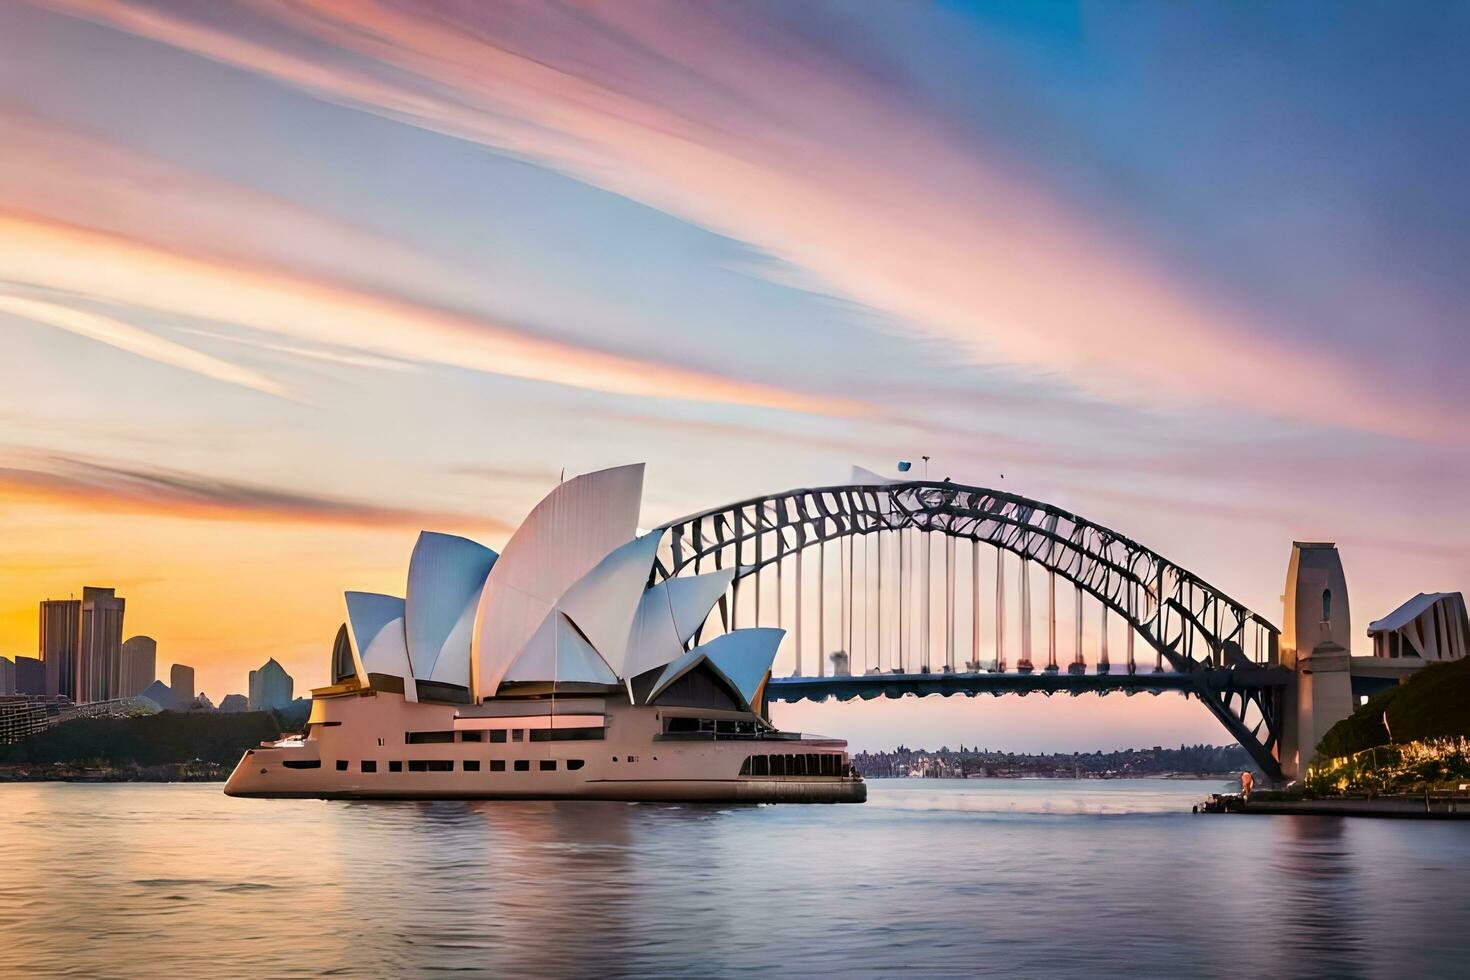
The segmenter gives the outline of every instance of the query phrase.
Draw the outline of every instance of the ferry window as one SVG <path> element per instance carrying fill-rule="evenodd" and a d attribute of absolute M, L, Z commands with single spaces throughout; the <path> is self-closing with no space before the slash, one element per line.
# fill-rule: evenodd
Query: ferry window
<path fill-rule="evenodd" d="M 505 760 L 490 760 L 490 771 L 495 772 L 505 772 Z"/>
<path fill-rule="evenodd" d="M 336 760 L 336 771 L 347 771 L 348 767 L 348 760 Z"/>
<path fill-rule="evenodd" d="M 666 721 L 665 731 L 671 733 L 690 733 L 699 731 L 699 719 L 687 717 L 672 717 Z"/>
<path fill-rule="evenodd" d="M 320 768 L 320 760 L 287 760 L 282 763 L 283 767 L 294 769 L 315 769 Z"/>
<path fill-rule="evenodd" d="M 530 741 L 536 742 L 582 740 L 602 740 L 605 736 L 605 729 L 600 727 L 579 727 L 559 729 L 536 729 L 530 730 Z"/>
<path fill-rule="evenodd" d="M 409 744 L 431 744 L 452 743 L 454 739 L 454 731 L 417 732 L 405 732 L 405 741 Z"/>
<path fill-rule="evenodd" d="M 581 770 L 586 762 L 584 760 L 576 759 L 569 759 L 566 763 L 566 768 L 571 771 Z"/>
<path fill-rule="evenodd" d="M 769 757 L 769 775 L 776 776 L 783 776 L 786 774 L 785 757 L 780 755 L 773 755 Z"/>
<path fill-rule="evenodd" d="M 716 723 L 714 719 L 699 719 L 699 731 L 702 733 L 714 733 L 716 730 Z"/>
<path fill-rule="evenodd" d="M 402 761 L 389 761 L 389 772 L 402 772 L 403 766 Z"/>
<path fill-rule="evenodd" d="M 747 776 L 751 774 L 752 761 L 752 757 L 747 756 L 743 761 L 738 774 L 742 776 Z"/>
<path fill-rule="evenodd" d="M 467 772 L 478 772 L 481 768 L 481 764 L 479 760 L 463 760 L 463 770 Z"/>
<path fill-rule="evenodd" d="M 453 770 L 453 760 L 409 760 L 409 772 L 444 772 Z"/>
<path fill-rule="evenodd" d="M 460 733 L 461 742 L 482 742 L 484 734 L 482 731 L 465 731 Z"/>
<path fill-rule="evenodd" d="M 490 742 L 495 743 L 504 743 L 507 739 L 507 734 L 506 730 L 492 730 L 489 732 L 490 738 Z"/>
<path fill-rule="evenodd" d="M 529 760 L 514 760 L 514 770 L 518 772 L 525 772 L 529 771 Z"/>
<path fill-rule="evenodd" d="M 361 771 L 364 773 L 376 773 L 377 769 L 377 765 L 376 761 L 362 761 L 360 765 Z"/>
<path fill-rule="evenodd" d="M 555 771 L 557 767 L 557 764 L 555 760 L 540 760 L 539 767 L 540 771 Z"/>
<path fill-rule="evenodd" d="M 752 769 L 752 775 L 761 776 L 765 776 L 770 775 L 769 757 L 764 755 L 753 756 Z"/>
<path fill-rule="evenodd" d="M 514 742 L 522 742 L 524 739 L 524 729 L 511 729 L 511 740 Z"/>
<path fill-rule="evenodd" d="M 734 734 L 738 731 L 737 726 L 737 722 L 728 720 L 720 720 L 716 722 L 716 731 L 720 734 Z"/>

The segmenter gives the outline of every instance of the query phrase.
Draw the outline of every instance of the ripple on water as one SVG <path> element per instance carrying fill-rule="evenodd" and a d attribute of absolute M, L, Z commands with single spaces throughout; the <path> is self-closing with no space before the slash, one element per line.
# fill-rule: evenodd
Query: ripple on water
<path fill-rule="evenodd" d="M 1216 976 L 1318 974 L 1387 976 L 1452 974 L 1470 955 L 1470 941 L 1459 925 L 1470 911 L 1470 832 L 1453 825 L 1296 818 L 1198 817 L 1188 810 L 1218 782 L 873 781 L 867 806 L 697 807 L 586 803 L 339 803 L 230 800 L 212 786 L 0 787 L 0 975 L 132 976 L 141 968 L 174 980 L 226 970 L 273 976 L 371 976 L 471 972 L 534 976 L 574 973 L 671 975 L 889 973 L 1102 976 L 1131 974 Z"/>

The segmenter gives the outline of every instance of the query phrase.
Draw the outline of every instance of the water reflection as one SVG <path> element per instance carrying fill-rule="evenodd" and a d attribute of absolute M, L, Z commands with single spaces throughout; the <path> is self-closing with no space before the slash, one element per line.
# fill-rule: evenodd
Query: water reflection
<path fill-rule="evenodd" d="M 567 974 L 898 973 L 1221 976 L 1396 976 L 1453 973 L 1470 953 L 1459 924 L 1470 910 L 1470 835 L 1461 826 L 1331 819 L 1204 817 L 1187 811 L 1213 784 L 876 781 L 867 807 L 753 807 L 641 806 L 609 803 L 340 803 L 228 800 L 210 786 L 7 786 L 0 795 L 0 975 L 197 976 L 248 971 L 262 975 L 410 975 L 455 970 L 523 976 Z"/>
<path fill-rule="evenodd" d="M 1294 898 L 1288 913 L 1289 933 L 1281 951 L 1283 968 L 1292 975 L 1329 975 L 1352 979 L 1368 975 L 1355 864 L 1371 855 L 1353 854 L 1347 839 L 1345 818 L 1289 816 L 1280 818 L 1280 851 L 1284 879 L 1278 886 Z"/>

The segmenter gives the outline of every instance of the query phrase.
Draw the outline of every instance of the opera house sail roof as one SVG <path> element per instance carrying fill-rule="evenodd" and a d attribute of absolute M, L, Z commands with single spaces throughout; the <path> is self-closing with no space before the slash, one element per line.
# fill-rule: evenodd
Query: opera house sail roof
<path fill-rule="evenodd" d="M 578 476 L 559 484 L 530 512 L 500 553 L 461 536 L 422 531 L 410 558 L 404 598 L 365 592 L 346 592 L 345 650 L 336 659 L 352 666 L 358 685 L 371 688 L 374 676 L 401 682 L 404 698 L 476 702 L 536 686 L 625 688 L 633 696 L 633 679 L 648 674 L 654 681 L 643 686 L 643 700 L 650 703 L 689 671 L 704 668 L 748 711 L 755 704 L 783 635 L 778 629 L 741 629 L 690 647 L 736 576 L 732 568 L 649 583 L 662 532 L 636 534 L 645 467 L 637 463 Z"/>

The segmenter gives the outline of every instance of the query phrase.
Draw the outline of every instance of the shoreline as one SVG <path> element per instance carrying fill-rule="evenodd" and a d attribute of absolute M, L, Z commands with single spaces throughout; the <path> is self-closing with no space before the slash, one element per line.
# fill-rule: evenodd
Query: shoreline
<path fill-rule="evenodd" d="M 1195 807 L 1194 812 L 1214 814 L 1342 816 L 1401 819 L 1470 820 L 1470 798 L 1443 796 L 1397 796 L 1308 799 L 1262 799 L 1247 801 L 1238 795 L 1215 795 Z"/>

